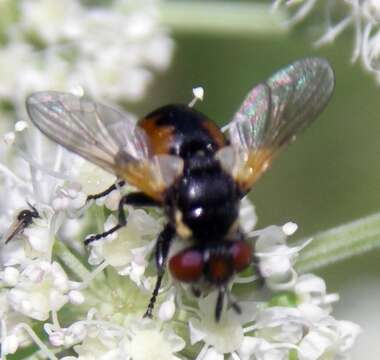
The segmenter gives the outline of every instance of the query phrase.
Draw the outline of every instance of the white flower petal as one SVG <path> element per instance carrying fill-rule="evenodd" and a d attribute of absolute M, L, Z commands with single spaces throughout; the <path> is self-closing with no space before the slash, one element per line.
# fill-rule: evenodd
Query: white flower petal
<path fill-rule="evenodd" d="M 129 344 L 128 349 L 128 354 L 135 360 L 169 360 L 172 358 L 173 350 L 171 346 L 173 343 L 173 337 L 169 341 L 168 337 L 161 333 L 156 329 L 149 330 L 142 330 L 135 334 Z M 182 346 L 178 347 L 178 343 L 174 343 L 177 349 L 179 348 L 181 349 L 186 345 L 182 339 Z M 147 346 L 147 341 L 149 341 L 149 346 Z M 180 339 L 177 335 L 176 337 Z"/>
<path fill-rule="evenodd" d="M 247 234 L 253 230 L 257 222 L 257 217 L 254 205 L 252 203 L 249 199 L 248 197 L 244 197 L 241 202 L 239 212 L 239 217 L 240 225 L 244 233 Z"/>
<path fill-rule="evenodd" d="M 192 345 L 198 342 L 203 340 L 205 338 L 206 334 L 203 330 L 200 321 L 197 319 L 190 319 L 189 323 L 190 341 Z"/>
<path fill-rule="evenodd" d="M 298 279 L 297 283 L 295 287 L 295 291 L 298 295 L 315 294 L 321 296 L 326 294 L 326 285 L 323 279 L 319 277 L 312 274 L 302 274 Z"/>
<path fill-rule="evenodd" d="M 5 337 L 5 339 L 2 339 L 2 344 L 1 348 L 2 354 L 6 355 L 7 354 L 14 354 L 17 350 L 19 346 L 19 342 L 17 337 L 13 335 Z"/>
<path fill-rule="evenodd" d="M 212 312 L 211 317 L 207 318 L 203 316 L 200 322 L 194 319 L 189 320 L 190 334 L 192 343 L 193 343 L 202 339 L 205 343 L 212 346 L 218 353 L 229 353 L 238 349 L 243 341 L 243 329 L 236 316 L 232 313 L 226 313 L 217 324 L 215 321 L 214 312 Z"/>
<path fill-rule="evenodd" d="M 220 353 L 217 352 L 215 348 L 210 347 L 206 352 L 203 357 L 202 360 L 222 360 L 224 359 L 224 355 Z"/>
<path fill-rule="evenodd" d="M 158 314 L 158 318 L 163 321 L 168 321 L 173 318 L 176 309 L 174 299 L 174 294 L 171 294 L 167 300 L 163 302 L 159 308 Z"/>
<path fill-rule="evenodd" d="M 19 264 L 21 264 L 25 262 L 27 258 L 27 254 L 25 250 L 24 241 L 23 239 L 13 239 L 12 241 L 7 244 L 7 246 L 2 247 L 0 253 L 0 261 L 3 266 L 13 266 Z"/>
<path fill-rule="evenodd" d="M 341 353 L 344 353 L 349 351 L 353 346 L 357 338 L 362 332 L 362 330 L 360 326 L 356 324 L 349 321 L 338 321 L 337 324 L 338 328 L 338 332 L 341 339 L 341 344 L 339 345 L 339 349 Z"/>
<path fill-rule="evenodd" d="M 318 306 L 311 303 L 305 302 L 307 303 L 302 303 L 297 306 L 298 309 L 302 314 L 305 319 L 306 320 L 311 322 L 312 323 L 317 323 L 321 321 L 327 317 L 329 313 L 329 311 L 327 311 Z"/>
<path fill-rule="evenodd" d="M 18 269 L 10 266 L 5 268 L 3 273 L 1 277 L 7 286 L 14 286 L 17 284 L 19 277 L 20 273 Z"/>
<path fill-rule="evenodd" d="M 315 360 L 319 359 L 326 350 L 331 346 L 334 341 L 334 334 L 329 331 L 325 331 L 311 330 L 302 340 L 299 345 L 299 349 L 298 354 L 299 360 Z"/>
<path fill-rule="evenodd" d="M 69 301 L 73 304 L 79 305 L 84 303 L 85 299 L 84 295 L 81 292 L 73 290 L 68 293 Z"/>

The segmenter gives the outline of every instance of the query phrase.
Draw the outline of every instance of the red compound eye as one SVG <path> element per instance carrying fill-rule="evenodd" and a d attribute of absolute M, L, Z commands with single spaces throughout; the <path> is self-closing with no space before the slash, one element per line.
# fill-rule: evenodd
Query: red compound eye
<path fill-rule="evenodd" d="M 173 276 L 177 279 L 183 282 L 194 282 L 200 279 L 202 275 L 204 266 L 203 261 L 203 254 L 198 250 L 193 248 L 189 248 L 184 250 L 172 257 L 169 261 L 169 268 Z"/>
<path fill-rule="evenodd" d="M 247 243 L 243 241 L 237 241 L 235 242 L 234 242 L 230 249 L 230 253 L 231 253 L 234 265 L 235 272 L 239 272 L 243 270 L 252 263 L 252 253 L 253 251 L 251 246 Z"/>

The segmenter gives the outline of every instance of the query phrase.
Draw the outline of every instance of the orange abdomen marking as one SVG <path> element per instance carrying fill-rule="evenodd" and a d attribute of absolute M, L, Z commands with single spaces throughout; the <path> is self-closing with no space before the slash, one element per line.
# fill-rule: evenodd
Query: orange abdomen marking
<path fill-rule="evenodd" d="M 175 128 L 171 125 L 158 125 L 157 123 L 158 117 L 148 117 L 143 119 L 139 123 L 139 127 L 143 128 L 149 139 L 152 153 L 156 155 L 159 154 L 168 154 L 173 146 Z"/>

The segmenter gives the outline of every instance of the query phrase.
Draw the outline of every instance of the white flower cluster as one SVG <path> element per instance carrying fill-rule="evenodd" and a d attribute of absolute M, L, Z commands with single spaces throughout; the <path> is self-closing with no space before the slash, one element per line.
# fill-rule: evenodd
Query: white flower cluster
<path fill-rule="evenodd" d="M 51 344 L 58 347 L 62 346 L 69 347 L 74 346 L 74 349 L 78 356 L 68 356 L 61 359 L 65 360 L 84 359 L 106 359 L 145 360 L 149 359 L 166 360 L 168 359 L 177 360 L 181 359 L 173 354 L 182 350 L 185 346 L 185 341 L 180 337 L 166 324 L 160 323 L 147 319 L 137 319 L 129 320 L 127 324 L 121 325 L 101 320 L 97 320 L 95 312 L 90 312 L 87 319 L 75 323 L 68 328 L 55 328 L 49 324 L 45 324 L 45 331 L 48 333 Z"/>
<path fill-rule="evenodd" d="M 337 295 L 327 294 L 323 280 L 310 274 L 298 275 L 293 266 L 301 246 L 289 247 L 285 241 L 297 228 L 291 222 L 282 227 L 272 226 L 255 232 L 256 216 L 253 207 L 248 200 L 243 200 L 240 212 L 241 228 L 255 245 L 256 272 L 253 268 L 234 279 L 228 297 L 228 304 L 235 298 L 242 309 L 241 315 L 225 305 L 219 324 L 214 319 L 216 295 L 214 290 L 197 300 L 184 287 L 166 276 L 157 300 L 154 319 L 142 319 L 156 279 L 153 257 L 155 240 L 165 220 L 158 211 L 126 207 L 127 227 L 85 248 L 82 243 L 87 235 L 111 228 L 116 222 L 115 212 L 121 195 L 130 190 L 126 185 L 91 204 L 86 201 L 87 195 L 101 192 L 115 182 L 115 178 L 47 140 L 24 120 L 7 127 L 1 122 L 0 163 L 0 235 L 0 317 L 1 359 L 29 345 L 36 358 L 78 360 L 177 360 L 184 359 L 283 360 L 293 358 L 312 360 L 332 358 L 346 359 L 360 330 L 357 325 L 334 319 L 331 314 L 333 302 L 338 300 Z M 75 0 L 60 2 L 52 0 L 3 0 L 0 5 L 4 21 L 0 27 L 0 111 L 15 110 L 18 118 L 25 116 L 20 105 L 29 91 L 40 89 L 66 90 L 78 83 L 93 95 L 117 101 L 139 99 L 151 77 L 151 69 L 161 70 L 167 67 L 173 45 L 158 24 L 153 0 L 116 0 L 100 2 L 98 6 L 84 5 L 90 2 Z M 25 229 L 21 227 L 14 238 L 5 243 L 8 230 L 18 223 L 17 214 L 30 207 L 29 202 L 39 214 Z"/>
<path fill-rule="evenodd" d="M 33 224 L 5 245 L 3 236 L 1 240 L 0 261 L 1 332 L 2 344 L 1 350 L 2 355 L 15 352 L 19 347 L 29 343 L 34 334 L 31 329 L 33 321 L 44 322 L 51 316 L 56 317 L 57 312 L 67 303 L 79 304 L 84 301 L 83 294 L 77 290 L 77 283 L 70 280 L 61 265 L 53 259 L 53 250 L 54 240 L 64 220 L 70 212 L 84 206 L 86 197 L 79 189 L 79 183 L 69 179 L 71 165 L 79 166 L 81 160 L 68 154 L 63 155 L 62 150 L 43 139 L 36 130 L 24 128 L 22 133 L 15 128 L 15 144 L 11 146 L 0 143 L 0 173 L 2 205 L 0 213 L 1 225 L 1 233 L 5 234 L 15 219 L 20 210 L 29 208 L 26 201 L 36 205 L 40 218 L 34 219 Z M 58 210 L 53 205 L 59 199 L 67 199 Z M 77 188 L 76 192 L 71 191 L 73 186 Z M 14 151 L 22 156 L 14 156 Z"/>
<path fill-rule="evenodd" d="M 173 48 L 173 43 L 159 23 L 156 5 L 157 1 L 143 0 L 116 0 L 92 3 L 78 0 L 57 1 L 53 0 L 3 0 L 0 5 L 2 21 L 0 28 L 0 102 L 15 107 L 24 103 L 25 95 L 38 90 L 54 90 L 67 91 L 81 87 L 92 96 L 113 101 L 135 101 L 141 99 L 153 76 L 152 72 L 165 70 L 169 64 Z"/>
<path fill-rule="evenodd" d="M 376 0 L 347 0 L 343 1 L 331 0 L 320 1 L 314 0 L 276 0 L 274 3 L 274 8 L 285 5 L 290 9 L 294 9 L 294 15 L 287 23 L 288 27 L 302 20 L 315 8 L 321 4 L 325 7 L 325 13 L 327 13 L 326 26 L 324 34 L 321 38 L 314 43 L 317 47 L 334 41 L 342 32 L 351 27 L 354 27 L 355 39 L 353 52 L 351 60 L 354 62 L 360 59 L 367 70 L 376 75 L 377 80 L 380 82 L 380 1 Z M 338 16 L 339 20 L 332 21 Z"/>
<path fill-rule="evenodd" d="M 92 243 L 87 253 L 82 241 L 91 230 L 101 231 L 115 225 L 115 216 L 106 214 L 115 209 L 115 203 L 128 188 L 119 188 L 91 206 L 85 204 L 87 190 L 100 193 L 106 186 L 104 172 L 47 141 L 31 128 L 26 127 L 22 132 L 14 131 L 16 139 L 12 146 L 1 145 L 4 155 L 12 150 L 23 157 L 11 156 L 1 157 L 2 195 L 6 204 L 19 204 L 19 210 L 26 207 L 25 199 L 35 206 L 40 216 L 7 244 L 1 243 L 0 277 L 1 357 L 15 353 L 25 345 L 32 345 L 40 358 L 74 360 L 110 359 L 145 360 L 189 359 L 204 360 L 282 360 L 296 358 L 301 360 L 348 359 L 349 353 L 360 330 L 359 326 L 347 321 L 338 321 L 331 316 L 332 304 L 339 299 L 336 294 L 327 294 L 324 280 L 311 274 L 298 275 L 294 268 L 297 255 L 304 245 L 289 247 L 286 242 L 288 236 L 295 232 L 297 227 L 294 223 L 254 230 L 256 215 L 251 203 L 244 198 L 240 211 L 241 226 L 249 239 L 255 242 L 256 271 L 251 270 L 236 277 L 231 285 L 230 299 L 236 298 L 243 311 L 239 314 L 226 304 L 219 323 L 215 322 L 216 291 L 212 291 L 200 299 L 194 298 L 186 288 L 167 277 L 158 297 L 154 319 L 142 319 L 156 278 L 152 257 L 155 239 L 162 227 L 163 217 L 158 213 L 128 207 L 126 211 L 128 223 L 123 229 L 101 241 Z M 11 213 L 5 205 L 0 214 L 7 228 L 12 222 Z M 59 354 L 69 349 L 76 355 L 66 356 Z M 108 186 L 116 179 L 108 176 Z M 84 266 L 87 261 L 96 268 Z M 43 331 L 49 340 L 43 341 Z"/>
<path fill-rule="evenodd" d="M 6 244 L 4 236 L 0 241 L 0 286 L 1 358 L 16 352 L 21 347 L 33 343 L 43 358 L 58 359 L 57 351 L 73 347 L 78 359 L 178 359 L 174 354 L 185 348 L 184 340 L 174 332 L 169 322 L 174 316 L 175 309 L 173 289 L 160 295 L 158 317 L 161 321 L 141 320 L 150 296 L 155 274 L 146 275 L 154 240 L 162 226 L 159 215 L 152 216 L 143 210 L 128 208 L 128 225 L 119 232 L 91 246 L 88 262 L 98 267 L 91 271 L 81 264 L 88 259 L 83 244 L 89 226 L 100 231 L 90 214 L 96 214 L 96 219 L 106 228 L 115 222 L 113 214 L 106 218 L 102 213 L 107 207 L 113 211 L 123 189 L 115 190 L 95 206 L 86 210 L 87 194 L 100 192 L 114 182 L 115 178 L 47 140 L 31 127 L 27 126 L 20 131 L 13 129 L 14 138 L 10 146 L 0 142 L 0 170 L 2 205 L 0 212 L 2 235 L 16 222 L 20 210 L 28 208 L 27 201 L 35 207 L 40 215 Z M 49 339 L 49 344 L 43 344 L 41 323 Z M 148 349 L 145 344 L 147 337 L 154 346 Z"/>

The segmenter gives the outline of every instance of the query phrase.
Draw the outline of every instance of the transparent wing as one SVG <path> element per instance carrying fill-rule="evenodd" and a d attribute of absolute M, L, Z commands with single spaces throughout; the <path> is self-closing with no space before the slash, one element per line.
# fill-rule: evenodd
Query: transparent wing
<path fill-rule="evenodd" d="M 117 167 L 116 161 L 121 157 L 126 161 L 145 159 L 149 157 L 149 147 L 143 132 L 135 126 L 135 121 L 130 115 L 100 104 L 66 93 L 49 91 L 36 93 L 29 96 L 26 102 L 28 113 L 33 123 L 48 137 L 59 144 L 113 173 Z"/>
<path fill-rule="evenodd" d="M 46 135 L 51 139 L 64 147 L 124 179 L 156 199 L 174 180 L 182 171 L 182 159 L 170 155 L 172 161 L 171 166 L 167 166 L 167 160 L 160 159 L 169 155 L 151 157 L 149 141 L 144 131 L 136 125 L 136 121 L 131 115 L 101 104 L 67 93 L 49 91 L 35 93 L 28 97 L 26 104 L 28 113 L 33 123 Z M 142 179 L 139 172 L 144 174 L 146 178 Z M 165 172 L 169 172 L 168 176 L 161 176 Z"/>
<path fill-rule="evenodd" d="M 232 145 L 237 148 L 248 150 L 250 150 L 258 148 L 264 139 L 265 135 L 268 131 L 268 127 L 270 123 L 268 120 L 270 113 L 270 107 L 271 103 L 270 98 L 270 89 L 268 85 L 264 84 L 260 84 L 253 88 L 250 92 L 237 112 L 229 126 L 229 137 Z"/>
<path fill-rule="evenodd" d="M 280 70 L 268 79 L 266 83 L 256 86 L 249 94 L 235 115 L 229 126 L 229 137 L 233 149 L 236 164 L 233 168 L 234 175 L 245 190 L 249 189 L 257 179 L 268 167 L 277 154 L 290 143 L 294 140 L 297 134 L 313 122 L 326 106 L 333 92 L 335 80 L 333 70 L 326 60 L 318 58 L 308 58 L 295 62 Z M 221 149 L 225 152 L 231 152 L 232 150 Z"/>
<path fill-rule="evenodd" d="M 19 220 L 15 220 L 10 226 L 9 228 L 3 236 L 3 242 L 6 244 L 11 240 L 22 233 L 25 228 L 25 223 Z"/>

